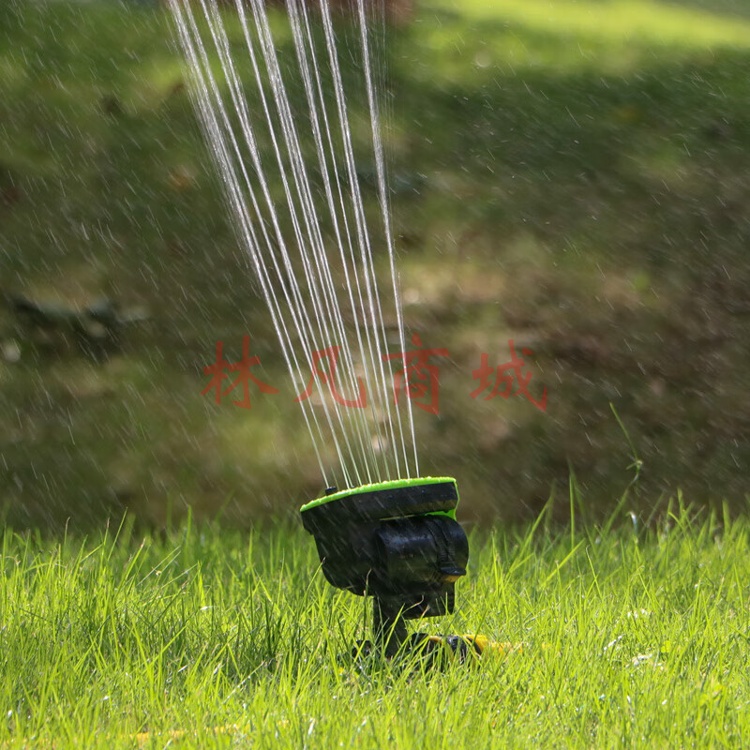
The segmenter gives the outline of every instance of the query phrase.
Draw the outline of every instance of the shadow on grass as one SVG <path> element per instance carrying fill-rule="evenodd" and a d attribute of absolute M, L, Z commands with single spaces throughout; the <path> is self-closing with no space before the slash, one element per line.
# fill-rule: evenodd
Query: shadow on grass
<path fill-rule="evenodd" d="M 664 4 L 675 6 L 679 8 L 686 8 L 709 12 L 714 15 L 731 18 L 750 19 L 750 7 L 742 0 L 673 0 Z"/>

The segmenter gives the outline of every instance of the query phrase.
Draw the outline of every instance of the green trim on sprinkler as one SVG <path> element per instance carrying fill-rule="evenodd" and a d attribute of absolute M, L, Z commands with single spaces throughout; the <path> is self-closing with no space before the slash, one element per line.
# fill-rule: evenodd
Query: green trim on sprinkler
<path fill-rule="evenodd" d="M 449 477 L 420 477 L 414 478 L 391 480 L 363 485 L 358 487 L 339 491 L 311 501 L 301 507 L 300 512 L 304 512 L 331 502 L 362 494 L 430 485 L 435 484 L 450 483 L 454 484 L 458 505 L 458 492 L 456 479 Z M 455 520 L 456 513 L 454 509 L 449 511 L 439 511 L 424 515 L 435 515 L 446 516 Z"/>

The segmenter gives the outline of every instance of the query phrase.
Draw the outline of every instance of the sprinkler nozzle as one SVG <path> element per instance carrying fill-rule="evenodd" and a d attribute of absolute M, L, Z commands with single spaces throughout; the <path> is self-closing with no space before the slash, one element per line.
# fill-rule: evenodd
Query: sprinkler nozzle
<path fill-rule="evenodd" d="M 326 490 L 325 496 L 301 507 L 304 528 L 314 536 L 325 577 L 334 586 L 359 595 L 375 597 L 374 626 L 376 640 L 384 644 L 387 653 L 393 653 L 406 638 L 405 619 L 445 615 L 453 611 L 455 600 L 455 582 L 466 573 L 468 558 L 468 539 L 454 517 L 459 495 L 453 478 L 420 478 L 384 482 L 341 491 Z"/>

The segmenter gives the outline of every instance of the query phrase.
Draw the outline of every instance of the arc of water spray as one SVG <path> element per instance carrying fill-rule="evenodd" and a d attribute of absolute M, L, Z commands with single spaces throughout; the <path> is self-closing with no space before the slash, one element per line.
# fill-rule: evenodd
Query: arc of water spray
<path fill-rule="evenodd" d="M 252 182 L 249 177 L 214 77 L 192 13 L 183 14 L 176 0 L 171 0 L 177 22 L 178 34 L 188 60 L 193 84 L 192 91 L 201 124 L 221 174 L 229 203 L 235 215 L 239 237 L 244 244 L 261 286 L 262 293 L 269 307 L 276 332 L 282 344 L 282 353 L 293 377 L 302 370 L 283 317 L 268 269 L 265 264 L 256 232 L 241 185 L 244 184 L 256 216 L 262 216 Z M 271 263 L 292 317 L 297 314 L 299 290 L 292 285 L 292 290 L 288 288 L 276 258 L 271 254 Z M 313 443 L 324 480 L 328 482 L 321 454 L 315 437 L 316 431 L 321 438 L 324 434 L 313 410 L 308 414 L 304 404 L 303 412 L 308 429 L 313 437 Z M 260 220 L 258 224 L 266 247 L 270 247 L 271 243 L 265 222 Z M 298 325 L 305 354 L 309 356 L 311 351 L 304 330 Z M 265 198 L 270 199 L 267 188 L 262 179 L 263 172 L 258 171 Z M 255 140 L 252 130 L 247 130 L 244 135 L 253 145 Z M 346 476 L 346 469 L 337 441 L 335 446 Z M 277 222 L 273 221 L 277 237 L 281 234 Z M 256 156 L 256 149 L 251 147 L 251 153 Z M 281 241 L 278 246 L 283 249 L 285 244 Z M 295 291 L 296 297 L 289 296 Z M 275 211 L 270 214 L 275 218 Z"/>
<path fill-rule="evenodd" d="M 304 87 L 307 114 L 323 184 L 324 207 L 317 205 L 294 111 L 285 84 L 264 0 L 234 0 L 261 108 L 251 109 L 217 0 L 169 0 L 179 42 L 188 63 L 191 93 L 207 143 L 218 167 L 239 239 L 246 251 L 268 307 L 287 367 L 298 389 L 304 388 L 314 354 L 339 341 L 341 356 L 338 373 L 349 390 L 358 392 L 357 359 L 361 360 L 370 409 L 343 409 L 336 399 L 322 398 L 322 415 L 305 399 L 300 404 L 324 480 L 329 484 L 324 447 L 331 442 L 341 468 L 341 478 L 346 486 L 419 473 L 412 407 L 407 398 L 406 426 L 398 408 L 392 404 L 392 363 L 399 360 L 386 360 L 387 340 L 380 291 L 376 282 L 373 246 L 357 176 L 354 149 L 335 30 L 328 0 L 321 0 L 321 16 L 325 40 L 325 59 L 333 82 L 334 111 L 329 113 L 321 65 L 304 0 L 286 0 L 297 62 Z M 369 111 L 382 226 L 389 258 L 390 276 L 401 352 L 405 351 L 404 321 L 400 308 L 383 145 L 364 0 L 356 0 L 364 82 Z M 334 236 L 336 254 L 328 255 L 319 214 L 327 208 Z M 342 267 L 345 291 L 340 300 L 331 267 L 334 258 Z M 284 197 L 280 203 L 273 197 L 269 174 L 278 172 Z M 347 336 L 342 301 L 348 302 L 353 321 L 353 336 Z M 283 235 L 281 213 L 287 216 L 292 228 L 292 243 Z M 296 271 L 289 247 L 294 250 L 305 273 L 302 279 Z M 348 192 L 335 165 L 343 158 L 348 186 Z M 214 72 L 208 42 L 221 67 L 219 76 Z M 206 32 L 201 30 L 192 6 L 199 6 Z M 269 138 L 270 149 L 262 150 L 261 132 Z M 270 96 L 266 92 L 265 75 L 270 83 Z"/>

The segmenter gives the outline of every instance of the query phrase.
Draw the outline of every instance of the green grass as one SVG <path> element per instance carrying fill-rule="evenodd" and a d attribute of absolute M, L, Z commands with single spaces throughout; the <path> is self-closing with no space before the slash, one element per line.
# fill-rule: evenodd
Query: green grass
<path fill-rule="evenodd" d="M 724 11 L 719 3 L 664 2 L 660 0 L 496 0 L 490 2 L 486 0 L 432 0 L 431 6 L 450 9 L 480 20 L 497 19 L 524 24 L 538 31 L 593 40 L 599 43 L 620 45 L 641 42 L 651 43 L 658 47 L 697 48 L 735 47 L 747 49 L 750 45 L 750 20 L 733 17 L 728 2 Z"/>
<path fill-rule="evenodd" d="M 415 662 L 350 657 L 354 641 L 367 635 L 364 600 L 334 590 L 323 581 L 311 539 L 296 526 L 277 524 L 246 534 L 191 524 L 160 537 L 138 535 L 128 523 L 95 539 L 66 538 L 56 543 L 32 534 L 3 534 L 0 591 L 1 747 L 320 747 L 478 748 L 495 747 L 744 747 L 750 740 L 747 587 L 750 570 L 750 523 L 676 509 L 648 528 L 618 524 L 553 531 L 544 515 L 534 524 L 515 531 L 499 528 L 473 536 L 469 577 L 458 584 L 458 613 L 441 621 L 425 621 L 421 628 L 431 632 L 480 632 L 523 649 L 484 657 L 480 663 L 422 673 Z"/>

